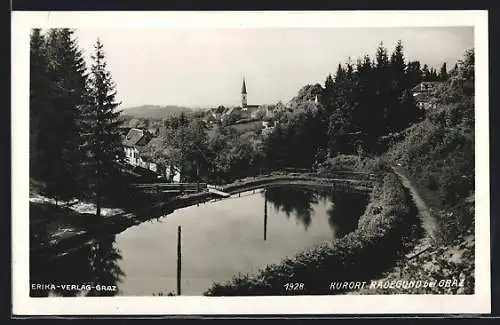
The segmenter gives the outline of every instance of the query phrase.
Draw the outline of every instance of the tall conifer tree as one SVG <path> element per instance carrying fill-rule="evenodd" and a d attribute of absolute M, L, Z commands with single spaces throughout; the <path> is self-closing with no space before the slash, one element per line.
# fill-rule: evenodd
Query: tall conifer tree
<path fill-rule="evenodd" d="M 325 81 L 325 85 L 323 91 L 323 96 L 321 96 L 322 98 L 323 104 L 326 108 L 328 112 L 334 109 L 335 93 L 335 84 L 333 78 L 331 74 L 329 74 L 326 79 Z"/>
<path fill-rule="evenodd" d="M 388 99 L 388 132 L 398 131 L 405 123 L 403 122 L 405 113 L 402 108 L 401 103 L 401 99 L 407 84 L 406 75 L 406 64 L 404 59 L 403 48 L 401 41 L 398 41 L 392 54 L 391 55 L 390 63 L 391 85 L 390 97 Z"/>
<path fill-rule="evenodd" d="M 422 68 L 422 81 L 431 81 L 431 72 L 427 64 L 424 64 Z"/>
<path fill-rule="evenodd" d="M 30 177 L 43 182 L 47 177 L 44 173 L 44 167 L 49 163 L 48 159 L 49 155 L 47 150 L 50 146 L 50 133 L 51 129 L 50 125 L 51 109 L 51 105 L 49 105 L 49 88 L 48 65 L 47 50 L 45 42 L 45 38 L 40 29 L 34 29 L 31 34 L 30 43 L 30 145 Z"/>
<path fill-rule="evenodd" d="M 84 116 L 82 124 L 83 147 L 85 151 L 84 165 L 87 177 L 89 188 L 95 196 L 96 208 L 96 216 L 99 217 L 101 213 L 103 194 L 108 193 L 109 187 L 118 171 L 115 161 L 123 159 L 124 154 L 119 129 L 121 122 L 119 118 L 120 113 L 117 109 L 120 103 L 115 100 L 116 95 L 115 86 L 110 73 L 107 68 L 103 46 L 99 39 L 94 46 L 95 53 L 92 56 L 92 63 L 88 81 L 88 92 L 87 103 L 82 107 Z"/>
<path fill-rule="evenodd" d="M 440 69 L 439 76 L 439 80 L 444 82 L 448 80 L 448 74 L 446 62 L 444 62 Z"/>
<path fill-rule="evenodd" d="M 407 88 L 406 69 L 406 65 L 403 52 L 403 46 L 401 41 L 398 41 L 394 50 L 391 56 L 390 62 L 393 81 L 393 86 L 394 90 L 398 93 L 402 93 L 403 89 Z"/>
<path fill-rule="evenodd" d="M 407 68 L 406 75 L 407 73 L 408 88 L 412 88 L 417 85 L 422 81 L 422 73 L 419 61 L 412 61 L 408 63 Z"/>
<path fill-rule="evenodd" d="M 86 68 L 82 53 L 78 46 L 73 30 L 65 28 L 50 30 L 48 37 L 50 67 L 49 72 L 51 83 L 52 104 L 56 111 L 52 119 L 53 131 L 54 160 L 52 165 L 56 198 L 65 199 L 78 196 L 80 192 L 78 184 L 79 167 L 82 157 L 80 149 L 81 142 L 79 128 L 81 117 L 80 106 L 85 102 L 86 80 Z"/>
<path fill-rule="evenodd" d="M 381 42 L 377 49 L 376 56 L 375 73 L 374 78 L 372 81 L 375 87 L 376 97 L 375 96 L 374 106 L 382 121 L 379 125 L 379 135 L 381 135 L 389 133 L 392 126 L 391 118 L 392 86 L 392 76 L 389 58 L 388 57 L 387 50 Z"/>
<path fill-rule="evenodd" d="M 45 37 L 40 30 L 33 30 L 31 44 L 30 80 L 31 86 L 30 103 L 32 132 L 31 147 L 33 158 L 32 177 L 45 183 L 45 194 L 58 200 L 71 198 L 77 196 L 79 192 L 76 179 L 80 157 L 78 122 L 80 118 L 78 106 L 83 103 L 86 82 L 84 61 L 74 36 L 74 31 L 67 29 L 50 29 Z"/>

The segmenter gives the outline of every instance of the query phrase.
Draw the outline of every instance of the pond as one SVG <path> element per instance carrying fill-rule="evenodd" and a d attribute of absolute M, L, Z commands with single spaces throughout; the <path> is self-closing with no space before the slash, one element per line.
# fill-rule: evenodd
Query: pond
<path fill-rule="evenodd" d="M 359 217 L 364 211 L 367 201 L 366 195 L 349 193 L 331 193 L 289 186 L 279 186 L 233 195 L 229 198 L 209 202 L 176 210 L 172 214 L 131 227 L 119 234 L 101 238 L 91 245 L 83 246 L 59 257 L 31 256 L 31 283 L 42 284 L 50 283 L 81 285 L 72 291 L 65 288 L 41 288 L 31 290 L 31 296 L 64 295 L 114 295 L 147 296 L 159 294 L 177 293 L 177 226 L 181 226 L 181 248 L 182 260 L 181 295 L 202 295 L 214 282 L 223 282 L 231 279 L 236 273 L 250 273 L 325 241 L 342 236 L 356 228 Z M 110 291 L 81 291 L 83 284 L 105 285 Z"/>

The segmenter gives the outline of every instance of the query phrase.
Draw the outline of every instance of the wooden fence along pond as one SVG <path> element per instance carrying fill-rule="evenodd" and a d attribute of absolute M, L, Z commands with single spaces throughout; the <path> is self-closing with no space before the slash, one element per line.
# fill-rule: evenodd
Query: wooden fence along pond
<path fill-rule="evenodd" d="M 156 194 L 164 193 L 169 194 L 178 194 L 180 195 L 192 193 L 209 193 L 224 197 L 235 193 L 253 190 L 258 188 L 276 185 L 288 185 L 328 188 L 335 191 L 356 192 L 369 193 L 373 188 L 373 175 L 355 172 L 340 172 L 329 177 L 322 177 L 315 174 L 273 174 L 246 178 L 229 184 L 218 186 L 205 183 L 155 183 L 133 184 L 132 186 L 145 193 Z"/>

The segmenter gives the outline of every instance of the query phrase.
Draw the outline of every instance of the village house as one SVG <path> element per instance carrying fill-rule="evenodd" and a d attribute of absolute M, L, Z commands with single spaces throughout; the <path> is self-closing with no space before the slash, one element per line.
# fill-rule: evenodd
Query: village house
<path fill-rule="evenodd" d="M 270 128 L 274 127 L 274 121 L 272 119 L 268 118 L 264 118 L 262 122 L 262 123 L 263 128 Z"/>
<path fill-rule="evenodd" d="M 157 165 L 153 162 L 149 162 L 140 157 L 140 149 L 149 143 L 153 136 L 150 132 L 140 129 L 135 128 L 131 128 L 123 140 L 123 144 L 127 163 L 133 166 L 137 166 L 157 172 Z"/>
<path fill-rule="evenodd" d="M 247 118 L 257 119 L 259 115 L 259 113 L 262 110 L 260 105 L 251 105 L 241 110 L 247 115 Z"/>
<path fill-rule="evenodd" d="M 149 127 L 148 132 L 151 134 L 155 137 L 157 137 L 159 135 L 160 129 L 157 127 L 152 127 L 154 128 L 150 128 Z"/>
<path fill-rule="evenodd" d="M 211 125 L 221 120 L 222 113 L 224 109 L 222 106 L 218 106 L 220 107 L 214 107 L 207 109 L 202 119 L 203 122 L 209 125 Z"/>
<path fill-rule="evenodd" d="M 265 116 L 262 121 L 262 133 L 260 133 L 264 136 L 267 136 L 272 133 L 272 132 L 278 124 L 279 126 L 279 121 L 267 116 Z"/>
<path fill-rule="evenodd" d="M 436 107 L 435 99 L 433 95 L 436 90 L 444 84 L 443 82 L 422 82 L 417 85 L 413 87 L 411 91 L 415 102 L 417 106 L 421 109 L 426 110 Z"/>
<path fill-rule="evenodd" d="M 170 166 L 161 166 L 155 162 L 145 159 L 141 153 L 144 153 L 145 146 L 156 136 L 149 131 L 136 128 L 131 128 L 123 139 L 123 146 L 124 146 L 126 162 L 131 166 L 146 169 L 155 173 L 160 176 L 163 175 L 175 182 L 180 182 L 180 174 L 177 169 Z M 164 168 L 164 170 L 160 170 L 160 168 Z"/>
<path fill-rule="evenodd" d="M 239 110 L 235 107 L 229 107 L 224 110 L 225 111 L 221 114 L 220 118 L 221 122 L 223 122 L 227 119 L 233 114 L 235 114 L 239 112 Z"/>

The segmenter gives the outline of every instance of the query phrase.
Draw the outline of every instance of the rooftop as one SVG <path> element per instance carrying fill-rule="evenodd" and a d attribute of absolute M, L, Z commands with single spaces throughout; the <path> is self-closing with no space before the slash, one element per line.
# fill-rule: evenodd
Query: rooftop
<path fill-rule="evenodd" d="M 126 146 L 130 147 L 139 146 L 143 146 L 145 145 L 151 140 L 152 136 L 150 133 L 140 129 L 134 128 L 133 128 L 129 130 L 129 131 L 126 135 L 123 140 L 123 145 Z"/>
<path fill-rule="evenodd" d="M 430 90 L 435 88 L 435 86 L 438 86 L 444 84 L 444 82 L 438 81 L 434 81 L 430 82 L 428 81 L 424 81 L 426 82 L 422 82 L 413 87 L 411 91 L 413 92 L 417 92 L 425 90 Z"/>

